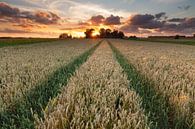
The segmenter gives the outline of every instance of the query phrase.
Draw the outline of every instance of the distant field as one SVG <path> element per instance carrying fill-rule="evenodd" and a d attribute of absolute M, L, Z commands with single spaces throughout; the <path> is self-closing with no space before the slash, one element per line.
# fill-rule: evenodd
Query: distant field
<path fill-rule="evenodd" d="M 191 45 L 195 45 L 195 39 L 171 39 L 169 38 L 165 39 L 161 38 L 163 39 L 158 38 L 160 39 L 144 38 L 146 39 L 143 38 L 141 39 L 133 39 L 137 41 L 141 41 L 156 42 L 169 43 L 180 44 Z"/>
<path fill-rule="evenodd" d="M 43 42 L 54 41 L 58 40 L 59 39 L 51 38 L 53 39 L 41 38 L 9 38 L 11 39 L 7 38 L 9 39 L 0 39 L 0 47 L 10 46 L 19 45 L 23 45 L 37 43 Z"/>

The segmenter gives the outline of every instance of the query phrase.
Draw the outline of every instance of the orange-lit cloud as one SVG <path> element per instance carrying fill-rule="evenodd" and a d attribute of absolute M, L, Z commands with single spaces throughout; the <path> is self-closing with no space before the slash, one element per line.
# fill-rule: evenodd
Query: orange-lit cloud
<path fill-rule="evenodd" d="M 60 17 L 58 15 L 51 12 L 37 11 L 33 11 L 35 12 L 20 10 L 19 8 L 13 7 L 5 3 L 1 2 L 0 3 L 0 17 L 4 19 L 6 19 L 11 22 L 19 22 L 24 19 L 41 24 L 57 24 L 59 20 L 60 22 Z"/>

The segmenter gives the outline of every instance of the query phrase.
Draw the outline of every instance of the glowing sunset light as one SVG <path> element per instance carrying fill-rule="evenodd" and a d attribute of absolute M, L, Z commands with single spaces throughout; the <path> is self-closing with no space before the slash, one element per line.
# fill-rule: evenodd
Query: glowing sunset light
<path fill-rule="evenodd" d="M 76 32 L 71 32 L 71 35 L 76 38 L 84 38 L 85 36 L 84 32 L 78 32 L 74 31 Z"/>
<path fill-rule="evenodd" d="M 100 34 L 99 31 L 95 30 L 92 34 L 92 37 L 95 37 Z"/>
<path fill-rule="evenodd" d="M 99 34 L 98 30 L 102 28 L 107 29 L 123 31 L 127 35 L 147 36 L 154 35 L 174 35 L 178 34 L 185 35 L 192 35 L 195 31 L 195 8 L 191 8 L 195 5 L 195 1 L 191 0 L 163 0 L 165 1 L 159 0 L 156 1 L 152 0 L 135 1 L 135 0 L 130 1 L 126 0 L 121 1 L 115 0 L 98 1 L 86 0 L 79 0 L 75 1 L 65 0 L 3 0 L 0 3 L 0 37 L 20 36 L 31 37 L 58 37 L 62 33 L 68 33 L 75 37 L 84 37 L 85 30 L 91 28 L 96 29 L 92 36 L 95 36 Z M 155 7 L 160 4 L 160 9 Z"/>

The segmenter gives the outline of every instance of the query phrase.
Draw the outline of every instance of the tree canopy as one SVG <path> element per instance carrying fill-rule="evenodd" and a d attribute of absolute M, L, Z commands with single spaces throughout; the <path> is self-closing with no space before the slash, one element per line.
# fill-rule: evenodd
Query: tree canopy
<path fill-rule="evenodd" d="M 99 35 L 95 36 L 98 38 L 120 38 L 121 39 L 125 37 L 124 33 L 122 31 L 114 30 L 112 31 L 111 29 L 107 29 L 101 28 L 99 31 Z M 93 33 L 95 30 L 93 29 L 87 29 L 85 32 L 86 39 L 87 38 L 94 38 Z"/>

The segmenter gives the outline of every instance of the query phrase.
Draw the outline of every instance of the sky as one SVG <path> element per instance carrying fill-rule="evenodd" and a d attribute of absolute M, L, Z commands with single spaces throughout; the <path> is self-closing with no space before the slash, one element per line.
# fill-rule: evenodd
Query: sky
<path fill-rule="evenodd" d="M 192 35 L 195 31 L 195 0 L 0 0 L 0 37 L 41 37 L 45 38 L 54 37 L 58 37 L 62 33 L 69 33 L 76 37 L 83 37 L 86 29 L 94 28 L 95 30 L 94 34 L 98 34 L 98 30 L 101 28 L 108 28 L 113 30 L 115 29 L 124 32 L 127 36 L 134 35 L 141 37 L 144 37 L 153 35 L 174 35 L 178 34 L 183 35 Z"/>

